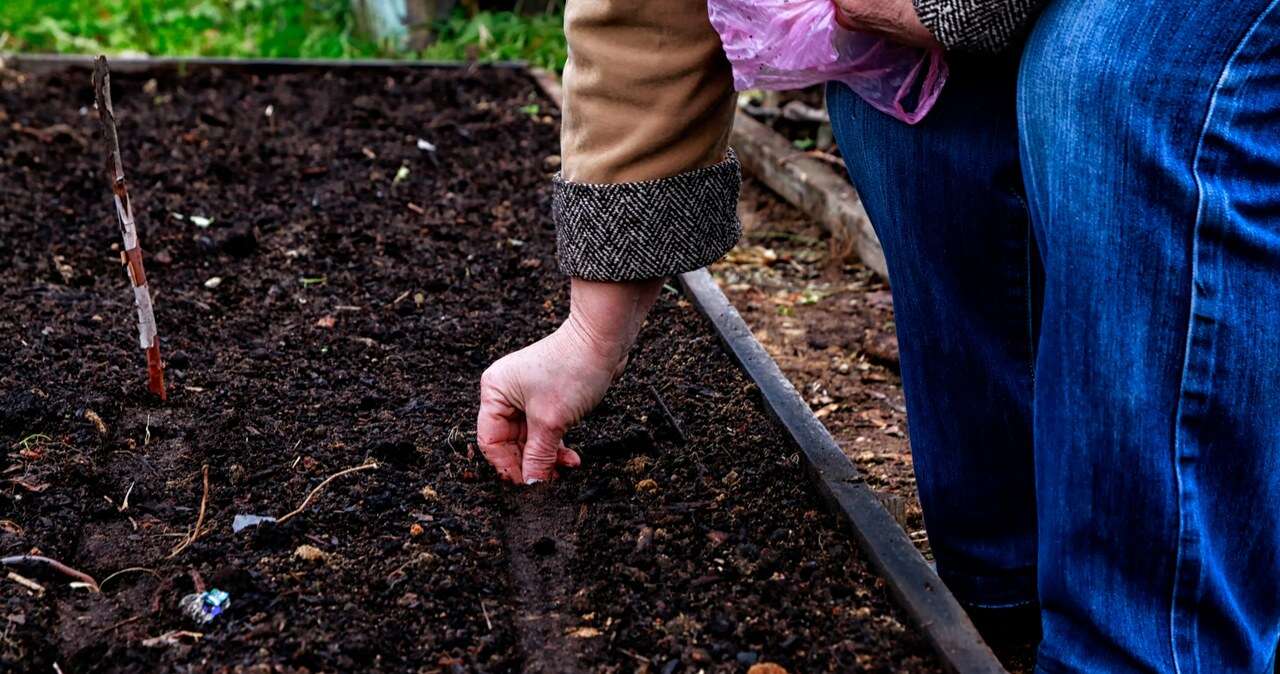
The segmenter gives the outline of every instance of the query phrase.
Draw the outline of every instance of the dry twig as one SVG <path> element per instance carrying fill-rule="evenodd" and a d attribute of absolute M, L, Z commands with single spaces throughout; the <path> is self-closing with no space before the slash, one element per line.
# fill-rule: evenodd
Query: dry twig
<path fill-rule="evenodd" d="M 107 151 L 107 171 L 113 195 L 123 243 L 123 259 L 133 287 L 138 317 L 140 345 L 146 351 L 148 367 L 148 389 L 163 400 L 167 399 L 158 336 L 150 292 L 148 288 L 137 230 L 125 179 L 110 89 L 110 72 L 105 56 L 99 56 L 94 63 L 93 82 L 95 95 L 104 141 Z"/>
<path fill-rule="evenodd" d="M 171 551 L 168 558 L 172 558 L 178 555 L 197 540 L 200 534 L 205 519 L 209 490 L 208 465 L 202 466 L 203 486 L 203 492 L 197 520 L 193 531 Z"/>
<path fill-rule="evenodd" d="M 298 508 L 279 518 L 275 523 L 280 526 L 293 517 L 303 512 L 315 496 L 326 486 L 335 479 L 344 475 L 355 472 L 370 469 L 376 469 L 379 465 L 375 462 L 371 462 L 362 465 L 346 469 L 332 475 L 323 481 L 309 493 Z"/>
<path fill-rule="evenodd" d="M 37 555 L 19 555 L 0 558 L 0 566 L 45 565 L 61 573 L 84 583 L 94 591 L 99 593 L 100 589 L 98 583 L 90 576 L 80 571 L 74 569 L 56 560 Z"/>
<path fill-rule="evenodd" d="M 100 633 L 110 632 L 123 626 L 137 621 L 143 618 L 145 616 L 141 614 L 117 622 L 98 631 Z"/>
<path fill-rule="evenodd" d="M 111 580 L 127 573 L 136 572 L 145 572 L 159 579 L 159 574 L 152 569 L 141 567 L 129 567 L 112 573 L 101 581 L 99 584 L 100 589 L 105 586 Z"/>

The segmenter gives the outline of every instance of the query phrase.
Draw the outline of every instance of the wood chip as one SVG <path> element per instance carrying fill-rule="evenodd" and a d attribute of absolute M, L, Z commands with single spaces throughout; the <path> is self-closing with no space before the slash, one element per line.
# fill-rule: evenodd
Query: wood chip
<path fill-rule="evenodd" d="M 23 586 L 32 591 L 38 594 L 43 594 L 45 589 L 42 585 L 30 579 L 20 575 L 15 572 L 10 571 L 7 575 L 8 579 Z"/>
<path fill-rule="evenodd" d="M 182 630 L 174 630 L 155 637 L 149 638 L 142 641 L 141 645 L 145 647 L 157 647 L 171 645 L 178 643 L 183 639 L 200 640 L 205 634 L 197 632 Z"/>

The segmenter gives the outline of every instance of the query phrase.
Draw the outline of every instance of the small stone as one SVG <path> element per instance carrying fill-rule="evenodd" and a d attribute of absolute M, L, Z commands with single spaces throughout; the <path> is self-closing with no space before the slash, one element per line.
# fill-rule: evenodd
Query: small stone
<path fill-rule="evenodd" d="M 654 536 L 654 530 L 648 526 L 642 526 L 637 536 L 635 547 L 635 552 L 639 553 L 651 546 Z"/>
<path fill-rule="evenodd" d="M 215 276 L 206 280 L 203 284 L 205 288 L 210 289 L 215 289 L 221 285 L 223 278 Z"/>
<path fill-rule="evenodd" d="M 305 561 L 319 561 L 324 560 L 327 556 L 325 552 L 312 545 L 305 544 L 297 547 L 293 554 Z"/>
<path fill-rule="evenodd" d="M 424 500 L 431 502 L 439 501 L 439 496 L 436 490 L 432 486 L 428 485 L 422 488 L 420 492 Z"/>

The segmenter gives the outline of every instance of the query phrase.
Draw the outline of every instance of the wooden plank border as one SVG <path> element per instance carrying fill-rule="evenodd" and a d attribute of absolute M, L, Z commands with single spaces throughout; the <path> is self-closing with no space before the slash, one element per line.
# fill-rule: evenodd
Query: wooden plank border
<path fill-rule="evenodd" d="M 746 170 L 786 200 L 816 221 L 832 235 L 837 250 L 852 250 L 862 262 L 883 278 L 888 278 L 887 266 L 882 248 L 856 190 L 845 177 L 836 173 L 826 164 L 799 151 L 784 137 L 741 111 L 737 111 L 730 141 Z"/>
<path fill-rule="evenodd" d="M 295 72 L 313 69 L 335 69 L 339 70 L 405 68 L 449 69 L 490 68 L 526 70 L 527 64 L 513 61 L 471 62 L 378 59 L 287 59 L 283 58 L 251 59 L 211 57 L 193 57 L 189 58 L 171 57 L 123 56 L 109 58 L 113 72 L 135 73 L 158 69 L 182 70 L 214 67 L 235 70 L 250 70 L 263 73 Z M 92 70 L 94 56 L 62 54 L 0 54 L 0 67 L 33 74 L 44 74 L 78 70 Z"/>

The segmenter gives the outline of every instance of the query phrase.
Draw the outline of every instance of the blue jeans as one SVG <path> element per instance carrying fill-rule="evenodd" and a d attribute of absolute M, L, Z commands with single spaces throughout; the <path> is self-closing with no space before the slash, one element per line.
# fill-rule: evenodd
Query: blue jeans
<path fill-rule="evenodd" d="M 1271 669 L 1280 633 L 1280 50 L 1280 0 L 1180 1 L 1053 0 L 1019 55 L 952 58 L 952 78 L 934 113 L 914 128 L 876 112 L 839 84 L 827 91 L 833 124 L 851 174 L 883 243 L 893 284 L 902 369 L 919 490 L 940 575 L 963 602 L 988 608 L 1040 602 L 1044 636 L 1037 663 L 1041 672 L 1263 672 Z"/>

